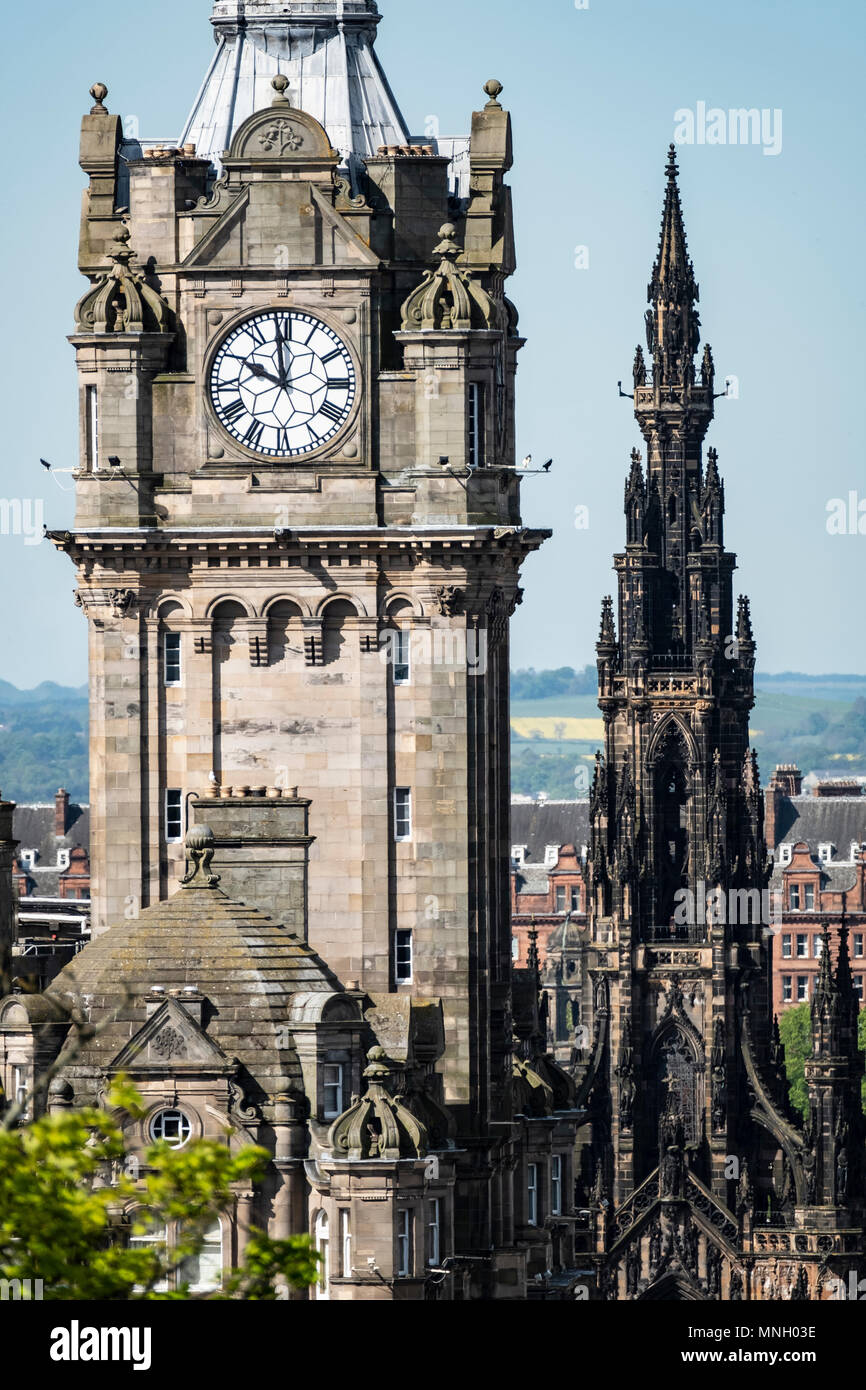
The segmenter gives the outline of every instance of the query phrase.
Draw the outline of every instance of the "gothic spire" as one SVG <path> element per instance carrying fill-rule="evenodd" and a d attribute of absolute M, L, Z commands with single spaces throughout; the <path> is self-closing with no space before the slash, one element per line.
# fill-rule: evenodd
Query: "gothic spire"
<path fill-rule="evenodd" d="M 648 290 L 649 309 L 646 315 L 647 341 L 654 365 L 654 382 L 658 385 L 688 385 L 694 383 L 694 357 L 700 343 L 700 319 L 696 306 L 699 299 L 699 290 L 689 255 L 680 199 L 675 145 L 671 145 L 666 170 L 667 181 L 659 247 Z"/>

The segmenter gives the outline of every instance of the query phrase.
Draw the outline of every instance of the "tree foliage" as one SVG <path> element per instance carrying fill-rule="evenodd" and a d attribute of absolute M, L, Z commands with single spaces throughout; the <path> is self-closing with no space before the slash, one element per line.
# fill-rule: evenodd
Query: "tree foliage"
<path fill-rule="evenodd" d="M 780 1036 L 785 1048 L 786 1066 L 792 1105 L 807 1119 L 809 1115 L 809 1104 L 805 1076 L 805 1062 L 811 1054 L 811 1015 L 809 1003 L 804 1003 L 782 1011 L 779 1021 Z"/>
<path fill-rule="evenodd" d="M 805 1120 L 809 1118 L 809 1104 L 805 1076 L 805 1063 L 811 1055 L 812 1048 L 811 1029 L 811 1010 L 808 1002 L 783 1011 L 779 1021 L 781 1039 L 785 1047 L 787 1072 L 792 1103 L 802 1114 Z M 861 1051 L 866 1051 L 866 1011 L 861 1011 L 858 1022 L 858 1044 Z M 866 1078 L 864 1078 L 862 1094 L 863 1104 L 866 1109 Z"/>
<path fill-rule="evenodd" d="M 120 1079 L 107 1097 L 109 1109 L 90 1108 L 55 1114 L 17 1125 L 10 1111 L 0 1132 L 0 1279 L 42 1281 L 45 1300 L 175 1300 L 196 1297 L 273 1300 L 283 1296 L 281 1285 L 304 1289 L 316 1282 L 318 1258 L 306 1236 L 277 1241 L 256 1230 L 250 1233 L 242 1268 L 233 1272 L 219 1293 L 191 1294 L 184 1269 L 202 1251 L 207 1231 L 233 1204 L 237 1185 L 247 1187 L 261 1178 L 269 1158 L 267 1150 L 251 1146 L 234 1153 L 217 1141 L 199 1139 L 176 1150 L 163 1141 L 149 1147 L 139 1169 L 128 1157 L 122 1129 L 123 1117 L 141 1117 L 141 1099 L 130 1084 Z M 149 1229 L 177 1222 L 178 1239 L 172 1247 L 127 1244 L 122 1237 L 121 1213 L 135 1206 L 132 1234 L 145 1235 Z M 178 1286 L 167 1292 L 160 1290 L 168 1278 Z"/>

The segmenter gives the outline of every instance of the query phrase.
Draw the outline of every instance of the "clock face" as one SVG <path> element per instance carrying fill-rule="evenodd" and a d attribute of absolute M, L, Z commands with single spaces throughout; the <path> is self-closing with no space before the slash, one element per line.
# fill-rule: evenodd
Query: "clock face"
<path fill-rule="evenodd" d="M 352 356 L 342 339 L 324 322 L 306 313 L 277 310 L 258 314 L 238 324 L 221 343 L 214 359 L 210 376 L 210 394 L 213 407 L 224 429 L 244 446 L 263 456 L 288 459 L 308 454 L 330 441 L 342 428 L 351 414 L 356 394 L 356 376 Z"/>

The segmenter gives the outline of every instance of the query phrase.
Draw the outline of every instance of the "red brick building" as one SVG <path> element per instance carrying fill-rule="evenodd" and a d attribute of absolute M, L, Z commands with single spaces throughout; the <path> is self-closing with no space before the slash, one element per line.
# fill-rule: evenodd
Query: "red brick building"
<path fill-rule="evenodd" d="M 811 1000 L 820 967 L 823 931 L 829 926 L 832 937 L 844 919 L 849 929 L 849 945 L 855 988 L 863 1002 L 866 973 L 866 797 L 859 781 L 819 782 L 809 794 L 804 794 L 800 769 L 788 764 L 777 768 L 765 795 L 767 843 L 774 860 L 772 891 L 780 896 L 781 919 L 773 927 L 772 954 L 772 995 L 774 1012 Z"/>

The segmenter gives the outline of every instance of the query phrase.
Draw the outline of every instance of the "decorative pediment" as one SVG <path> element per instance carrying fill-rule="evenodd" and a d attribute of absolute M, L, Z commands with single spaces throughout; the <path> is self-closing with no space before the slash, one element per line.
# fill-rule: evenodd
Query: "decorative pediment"
<path fill-rule="evenodd" d="M 340 156 L 332 147 L 326 131 L 313 117 L 293 107 L 285 94 L 289 83 L 284 76 L 276 76 L 271 83 L 277 94 L 270 107 L 255 113 L 239 127 L 224 158 L 225 168 L 321 165 L 337 166 Z"/>
<path fill-rule="evenodd" d="M 144 1025 L 114 1058 L 109 1067 L 113 1071 L 126 1071 L 134 1073 L 151 1068 L 163 1071 L 167 1068 L 189 1072 L 198 1070 L 232 1072 L 234 1067 L 223 1051 L 201 1028 L 177 999 L 169 998 L 162 1003 Z"/>

